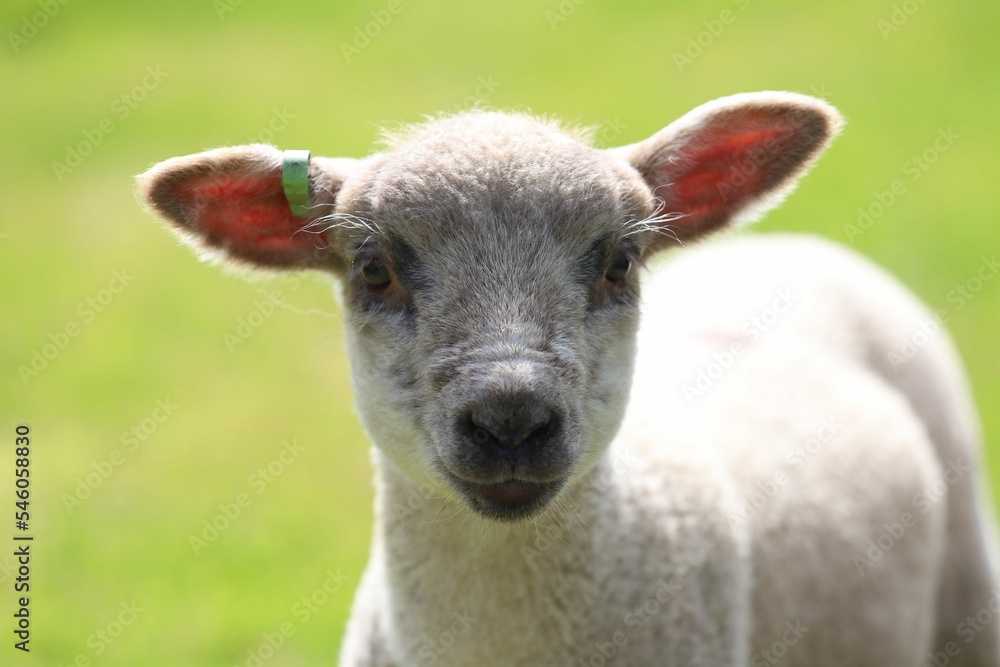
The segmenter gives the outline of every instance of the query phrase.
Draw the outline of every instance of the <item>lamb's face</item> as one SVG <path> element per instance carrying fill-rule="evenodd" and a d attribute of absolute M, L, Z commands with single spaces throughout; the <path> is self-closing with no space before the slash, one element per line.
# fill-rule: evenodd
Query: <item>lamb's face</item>
<path fill-rule="evenodd" d="M 395 465 L 418 480 L 428 476 L 446 492 L 454 491 L 475 511 L 490 518 L 508 520 L 528 516 L 550 502 L 565 484 L 595 462 L 617 430 L 628 394 L 638 301 L 637 263 L 643 250 L 634 223 L 649 214 L 651 194 L 629 165 L 545 126 L 523 118 L 485 114 L 437 123 L 371 162 L 346 184 L 338 200 L 338 211 L 356 227 L 344 240 L 348 269 L 343 279 L 354 383 L 363 418 L 375 441 Z"/>
<path fill-rule="evenodd" d="M 618 427 L 628 392 L 638 297 L 636 262 L 656 250 L 758 215 L 781 200 L 841 126 L 838 112 L 819 100 L 788 93 L 742 94 L 705 104 L 644 141 L 607 152 L 592 149 L 571 134 L 525 116 L 472 112 L 428 123 L 384 153 L 366 159 L 314 158 L 307 172 L 308 188 L 293 187 L 294 210 L 286 196 L 282 154 L 272 147 L 256 145 L 218 149 L 163 161 L 139 177 L 139 194 L 184 239 L 206 255 L 247 266 L 283 270 L 315 269 L 338 274 L 347 306 L 353 375 L 361 413 L 374 440 L 394 465 L 419 483 L 428 478 L 484 516 L 510 520 L 536 513 L 596 461 Z M 669 215 L 649 221 L 655 191 Z M 296 200 L 308 189 L 307 207 Z"/>

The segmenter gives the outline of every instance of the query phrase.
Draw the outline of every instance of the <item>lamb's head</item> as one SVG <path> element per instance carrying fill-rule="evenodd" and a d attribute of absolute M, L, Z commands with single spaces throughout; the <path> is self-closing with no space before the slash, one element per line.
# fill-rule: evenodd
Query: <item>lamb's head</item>
<path fill-rule="evenodd" d="M 362 418 L 389 465 L 418 483 L 429 481 L 489 519 L 512 520 L 535 514 L 597 461 L 616 432 L 627 400 L 639 306 L 639 265 L 654 252 L 761 213 L 781 199 L 836 132 L 841 121 L 835 110 L 815 99 L 783 92 L 733 96 L 703 106 L 641 143 L 610 150 L 594 149 L 578 133 L 523 115 L 474 112 L 439 119 L 392 137 L 386 150 L 363 160 L 314 158 L 309 167 L 309 214 L 294 216 L 282 188 L 282 154 L 267 145 L 222 149 L 166 161 L 140 177 L 141 196 L 186 239 L 207 253 L 234 262 L 275 269 L 326 269 L 338 277 L 346 312 L 352 373 Z"/>

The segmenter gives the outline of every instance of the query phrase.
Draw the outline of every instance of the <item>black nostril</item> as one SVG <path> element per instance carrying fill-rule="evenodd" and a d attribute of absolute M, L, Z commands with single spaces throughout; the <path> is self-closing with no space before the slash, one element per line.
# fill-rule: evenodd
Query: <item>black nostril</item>
<path fill-rule="evenodd" d="M 498 424 L 489 418 L 472 412 L 471 421 L 474 427 L 473 438 L 478 444 L 486 444 L 491 437 L 502 449 L 513 450 L 520 448 L 529 438 L 547 425 L 550 421 L 550 416 L 547 412 L 539 415 L 529 415 L 520 420 L 508 420 L 508 424 Z"/>
<path fill-rule="evenodd" d="M 530 447 L 539 446 L 548 441 L 556 433 L 558 421 L 546 406 L 539 404 L 520 406 L 516 409 L 478 406 L 471 409 L 461 420 L 460 428 L 471 441 L 481 447 L 486 447 L 506 457 L 515 457 L 520 455 Z"/>

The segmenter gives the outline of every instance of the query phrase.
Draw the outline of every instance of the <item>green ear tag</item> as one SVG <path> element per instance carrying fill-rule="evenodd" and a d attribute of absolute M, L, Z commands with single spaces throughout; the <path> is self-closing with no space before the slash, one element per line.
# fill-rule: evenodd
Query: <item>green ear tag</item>
<path fill-rule="evenodd" d="M 309 216 L 309 187 L 308 174 L 310 158 L 310 150 L 285 150 L 283 154 L 282 184 L 285 195 L 292 212 L 296 217 L 304 218 Z"/>

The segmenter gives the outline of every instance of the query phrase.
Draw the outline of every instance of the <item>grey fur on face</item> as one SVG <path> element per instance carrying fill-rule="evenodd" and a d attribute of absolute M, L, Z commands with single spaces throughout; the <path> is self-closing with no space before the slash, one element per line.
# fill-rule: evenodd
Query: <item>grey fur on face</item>
<path fill-rule="evenodd" d="M 345 188 L 337 205 L 341 214 L 366 221 L 375 232 L 354 235 L 348 242 L 350 275 L 378 262 L 391 273 L 396 292 L 388 297 L 362 280 L 348 280 L 345 289 L 353 323 L 352 349 L 360 358 L 377 359 L 392 372 L 378 379 L 354 376 L 360 393 L 381 397 L 369 407 L 385 415 L 369 417 L 373 424 L 406 414 L 413 422 L 407 429 L 419 435 L 423 467 L 464 495 L 474 509 L 494 518 L 520 518 L 543 506 L 573 475 L 582 473 L 610 440 L 627 398 L 627 369 L 637 316 L 638 286 L 634 270 L 611 282 L 606 276 L 610 262 L 637 262 L 644 251 L 635 223 L 648 217 L 656 204 L 641 179 L 615 156 L 585 146 L 554 127 L 525 117 L 483 113 L 444 119 L 396 143 L 392 151 L 372 159 Z M 504 485 L 492 495 L 523 500 L 516 512 L 492 502 L 482 487 Z M 396 388 L 406 387 L 404 406 L 397 403 Z M 611 368 L 616 379 L 604 377 Z"/>

